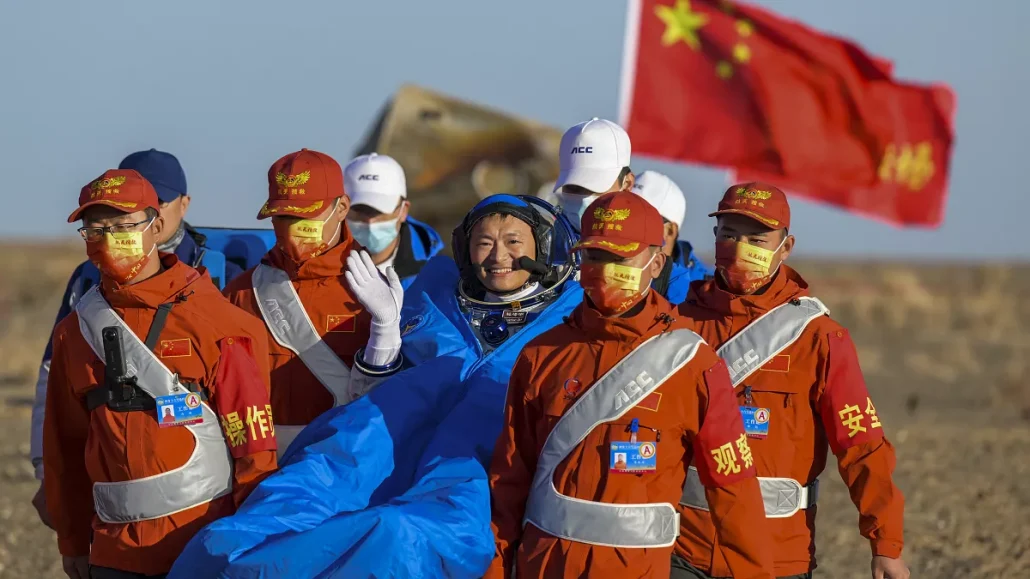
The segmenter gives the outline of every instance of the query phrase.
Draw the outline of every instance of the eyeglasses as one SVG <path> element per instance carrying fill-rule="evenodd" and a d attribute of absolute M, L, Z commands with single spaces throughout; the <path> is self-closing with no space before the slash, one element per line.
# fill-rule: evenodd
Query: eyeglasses
<path fill-rule="evenodd" d="M 86 241 L 98 241 L 104 237 L 105 233 L 125 233 L 135 231 L 139 226 L 150 223 L 153 220 L 149 218 L 139 222 L 118 224 L 109 226 L 87 227 L 81 227 L 77 229 L 81 237 Z"/>

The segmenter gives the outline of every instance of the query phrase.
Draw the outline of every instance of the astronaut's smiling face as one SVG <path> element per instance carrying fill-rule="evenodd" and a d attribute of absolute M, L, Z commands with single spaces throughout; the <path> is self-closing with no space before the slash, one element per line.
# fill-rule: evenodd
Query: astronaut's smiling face
<path fill-rule="evenodd" d="M 470 232 L 469 241 L 469 256 L 477 277 L 484 286 L 493 293 L 502 294 L 517 290 L 526 284 L 530 276 L 530 272 L 517 268 L 516 261 L 523 256 L 536 259 L 536 246 L 530 225 L 515 217 L 504 214 L 491 214 L 477 221 Z"/>

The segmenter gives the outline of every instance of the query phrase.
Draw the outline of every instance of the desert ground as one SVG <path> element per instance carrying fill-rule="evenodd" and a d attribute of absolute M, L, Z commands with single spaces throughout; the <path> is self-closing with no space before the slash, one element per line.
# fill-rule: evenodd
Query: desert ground
<path fill-rule="evenodd" d="M 896 479 L 906 498 L 906 557 L 915 577 L 931 579 L 1030 578 L 1030 384 L 1030 264 L 884 263 L 799 261 L 794 264 L 810 282 L 813 291 L 850 330 L 858 346 L 867 381 L 888 435 L 898 449 Z M 37 367 L 68 275 L 83 256 L 81 246 L 64 243 L 34 244 L 7 242 L 0 247 L 0 403 L 0 578 L 63 578 L 53 533 L 39 522 L 29 501 L 37 487 L 29 460 L 29 422 Z M 818 508 L 817 531 L 818 578 L 869 578 L 869 547 L 857 532 L 857 514 L 830 460 Z"/>

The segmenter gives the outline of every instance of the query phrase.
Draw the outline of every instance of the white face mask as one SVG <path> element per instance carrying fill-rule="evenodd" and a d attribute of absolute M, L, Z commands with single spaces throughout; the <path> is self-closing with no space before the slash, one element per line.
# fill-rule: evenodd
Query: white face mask
<path fill-rule="evenodd" d="M 560 192 L 557 194 L 559 206 L 562 210 L 572 222 L 576 230 L 580 230 L 583 215 L 591 203 L 601 196 L 601 194 L 582 195 Z"/>

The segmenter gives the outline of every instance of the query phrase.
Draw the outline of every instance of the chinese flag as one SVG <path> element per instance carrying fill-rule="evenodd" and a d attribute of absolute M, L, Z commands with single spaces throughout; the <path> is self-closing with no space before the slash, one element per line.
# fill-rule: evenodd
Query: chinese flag
<path fill-rule="evenodd" d="M 739 180 L 762 180 L 847 210 L 904 225 L 937 226 L 942 220 L 953 135 L 954 95 L 947 86 L 921 86 L 894 81 L 890 62 L 868 54 L 855 44 L 816 31 L 755 7 L 722 0 L 631 0 L 625 59 L 622 122 L 630 134 L 634 152 L 669 160 L 693 162 L 733 169 Z"/>

